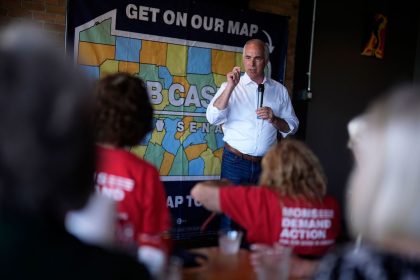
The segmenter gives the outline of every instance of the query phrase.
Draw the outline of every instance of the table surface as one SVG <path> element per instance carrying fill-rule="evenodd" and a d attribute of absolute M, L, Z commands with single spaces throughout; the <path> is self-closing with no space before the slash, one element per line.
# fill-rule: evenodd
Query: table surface
<path fill-rule="evenodd" d="M 217 247 L 205 247 L 188 250 L 191 252 L 201 254 L 207 256 L 207 260 L 196 260 L 202 262 L 201 267 L 188 268 L 184 268 L 182 274 L 182 279 L 187 280 L 221 280 L 225 279 L 234 280 L 256 280 L 257 278 L 249 259 L 251 252 L 242 248 L 237 254 L 231 255 L 222 254 Z M 292 280 L 309 279 L 316 269 L 319 262 L 304 260 L 292 256 L 290 266 L 290 272 L 293 274 L 288 278 Z"/>
<path fill-rule="evenodd" d="M 221 253 L 217 247 L 207 247 L 203 248 L 199 248 L 190 250 L 192 252 L 202 254 L 207 256 L 208 260 L 203 260 L 203 264 L 199 267 L 183 269 L 183 280 L 211 280 L 215 279 L 219 280 L 224 279 L 228 279 L 255 280 L 256 278 L 255 274 L 249 260 L 250 251 L 242 249 L 236 254 L 232 255 L 228 255 Z"/>

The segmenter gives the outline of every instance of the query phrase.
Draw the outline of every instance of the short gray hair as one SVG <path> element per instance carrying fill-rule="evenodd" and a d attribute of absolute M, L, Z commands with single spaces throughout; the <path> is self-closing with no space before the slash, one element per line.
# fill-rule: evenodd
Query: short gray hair
<path fill-rule="evenodd" d="M 243 54 L 242 52 L 243 58 L 245 54 L 245 50 L 246 46 L 251 45 L 249 44 L 254 44 L 263 46 L 264 50 L 264 58 L 268 63 L 269 59 L 269 54 L 270 54 L 268 46 L 265 42 L 259 39 L 251 39 L 246 42 L 243 48 Z"/>

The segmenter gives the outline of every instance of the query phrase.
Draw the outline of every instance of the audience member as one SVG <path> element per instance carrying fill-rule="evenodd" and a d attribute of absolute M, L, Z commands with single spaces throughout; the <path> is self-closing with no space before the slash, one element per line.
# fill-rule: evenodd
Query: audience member
<path fill-rule="evenodd" d="M 94 151 L 89 118 L 90 110 L 88 99 L 89 89 L 72 66 L 64 61 L 64 55 L 59 52 L 55 44 L 45 33 L 26 24 L 10 25 L 0 35 L 0 237 L 0 279 L 149 279 L 149 274 L 145 268 L 132 258 L 85 244 L 66 232 L 64 226 L 64 218 L 68 211 L 82 208 L 93 191 Z"/>
<path fill-rule="evenodd" d="M 132 146 L 138 144 L 152 128 L 153 110 L 148 97 L 147 90 L 142 80 L 126 73 L 118 73 L 107 76 L 98 82 L 95 92 L 95 102 L 94 119 L 98 156 L 97 167 L 95 177 L 97 190 L 117 201 L 118 222 L 117 227 L 117 241 L 121 246 L 133 245 L 140 260 L 146 263 L 154 275 L 158 273 L 164 265 L 168 251 L 169 233 L 171 223 L 169 211 L 166 205 L 166 198 L 165 191 L 158 172 L 154 166 L 138 157 L 129 151 Z"/>
<path fill-rule="evenodd" d="M 388 95 L 376 101 L 363 116 L 364 122 L 363 141 L 358 141 L 358 157 L 352 173 L 349 179 L 349 190 L 347 216 L 353 235 L 362 234 L 364 241 L 362 245 L 357 251 L 352 246 L 327 255 L 321 264 L 315 279 L 420 279 L 420 222 L 418 197 L 420 196 L 420 147 L 417 142 L 420 137 L 420 89 L 410 86 L 395 89 Z"/>
<path fill-rule="evenodd" d="M 217 183 L 213 182 L 198 183 L 191 191 L 193 198 L 201 203 L 211 211 L 224 212 L 247 231 L 247 241 L 251 243 L 260 243 L 268 245 L 272 245 L 278 242 L 283 245 L 294 247 L 294 254 L 309 256 L 322 256 L 334 243 L 339 231 L 340 218 L 338 205 L 335 199 L 326 195 L 326 179 L 319 161 L 306 145 L 299 141 L 291 139 L 284 139 L 269 150 L 262 160 L 262 174 L 259 183 L 261 187 L 217 187 Z"/>

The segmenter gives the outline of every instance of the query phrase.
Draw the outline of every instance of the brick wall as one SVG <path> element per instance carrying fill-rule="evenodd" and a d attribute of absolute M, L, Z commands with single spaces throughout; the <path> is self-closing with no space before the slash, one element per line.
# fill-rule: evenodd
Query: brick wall
<path fill-rule="evenodd" d="M 67 0 L 0 0 L 0 27 L 14 21 L 28 20 L 34 24 L 40 25 L 43 29 L 47 30 L 53 36 L 57 37 L 64 47 L 65 21 Z"/>
<path fill-rule="evenodd" d="M 65 17 L 67 0 L 0 0 L 0 26 L 8 23 L 13 20 L 19 20 L 28 19 L 36 24 L 40 25 L 45 29 L 52 33 L 52 35 L 57 36 L 64 45 Z M 291 94 L 293 91 L 293 79 L 295 51 L 299 5 L 299 0 L 249 0 L 249 8 L 255 10 L 263 12 L 285 15 L 290 17 L 288 51 L 287 55 L 285 84 Z"/>

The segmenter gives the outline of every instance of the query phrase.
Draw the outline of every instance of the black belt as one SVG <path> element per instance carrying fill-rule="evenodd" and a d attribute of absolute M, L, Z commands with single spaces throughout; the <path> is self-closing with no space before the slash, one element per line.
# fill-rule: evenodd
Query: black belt
<path fill-rule="evenodd" d="M 234 148 L 227 143 L 225 141 L 225 147 L 227 150 L 240 157 L 243 159 L 248 160 L 254 162 L 261 162 L 262 158 L 262 156 L 254 156 L 246 154 L 241 153 L 240 151 Z"/>

